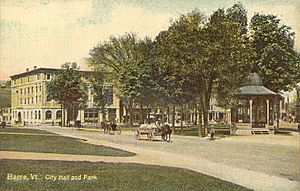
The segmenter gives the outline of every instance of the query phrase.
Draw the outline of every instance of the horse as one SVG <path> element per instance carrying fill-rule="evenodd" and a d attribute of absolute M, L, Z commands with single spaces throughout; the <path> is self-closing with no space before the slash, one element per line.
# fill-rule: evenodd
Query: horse
<path fill-rule="evenodd" d="M 161 127 L 161 131 L 162 141 L 172 142 L 171 141 L 171 135 L 172 131 L 171 127 L 167 124 L 166 125 L 162 125 Z M 169 141 L 168 139 L 169 137 Z"/>
<path fill-rule="evenodd" d="M 109 124 L 107 124 L 107 123 L 102 121 L 101 124 L 101 132 L 102 130 L 105 134 L 108 133 L 110 128 L 109 129 Z"/>

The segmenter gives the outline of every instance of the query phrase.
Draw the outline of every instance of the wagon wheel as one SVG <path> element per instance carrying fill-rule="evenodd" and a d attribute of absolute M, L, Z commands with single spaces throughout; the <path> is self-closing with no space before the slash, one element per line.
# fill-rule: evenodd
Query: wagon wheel
<path fill-rule="evenodd" d="M 154 139 L 154 134 L 151 132 L 152 133 L 148 134 L 148 139 L 149 141 L 153 141 Z"/>
<path fill-rule="evenodd" d="M 139 132 L 140 131 L 136 131 L 136 133 L 134 135 L 137 140 L 139 140 L 140 137 Z"/>
<path fill-rule="evenodd" d="M 120 135 L 121 133 L 121 127 L 119 126 L 117 126 L 116 129 L 117 134 Z"/>

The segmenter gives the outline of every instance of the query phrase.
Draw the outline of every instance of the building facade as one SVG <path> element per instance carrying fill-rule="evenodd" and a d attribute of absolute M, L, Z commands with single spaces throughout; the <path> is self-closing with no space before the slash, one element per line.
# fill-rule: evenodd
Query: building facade
<path fill-rule="evenodd" d="M 32 71 L 27 68 L 26 72 L 11 76 L 11 123 L 14 124 L 30 125 L 49 124 L 53 122 L 57 124 L 61 122 L 62 114 L 61 106 L 55 100 L 50 100 L 47 94 L 46 85 L 54 76 L 59 69 L 51 68 L 40 68 L 34 67 Z M 99 108 L 94 107 L 93 96 L 90 89 L 88 92 L 88 101 L 87 105 L 88 107 L 83 110 L 78 112 L 76 119 L 86 123 L 97 123 L 104 119 L 101 115 Z M 120 101 L 114 93 L 111 84 L 106 86 L 111 89 L 108 99 L 110 100 L 107 106 L 107 111 L 106 120 L 119 120 L 119 103 Z M 95 72 L 83 71 L 79 71 L 84 74 L 81 76 L 88 76 Z"/>

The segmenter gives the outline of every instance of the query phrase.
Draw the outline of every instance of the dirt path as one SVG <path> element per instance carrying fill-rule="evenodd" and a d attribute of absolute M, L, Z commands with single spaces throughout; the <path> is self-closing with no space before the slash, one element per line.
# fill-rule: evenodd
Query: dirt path
<path fill-rule="evenodd" d="M 120 162 L 134 163 L 149 164 L 185 168 L 213 176 L 225 180 L 256 190 L 299 190 L 300 186 L 299 182 L 289 180 L 285 178 L 278 177 L 265 172 L 259 172 L 225 164 L 216 160 L 208 160 L 200 155 L 194 154 L 195 155 L 187 154 L 181 154 L 181 152 L 173 152 L 172 148 L 177 145 L 155 142 L 150 144 L 160 147 L 165 150 L 153 149 L 133 144 L 125 144 L 121 141 L 119 143 L 103 140 L 111 138 L 113 136 L 99 136 L 99 133 L 95 138 L 87 132 L 81 132 L 68 129 L 46 129 L 52 132 L 73 137 L 87 139 L 89 143 L 94 144 L 108 146 L 117 148 L 137 153 L 137 156 L 131 157 L 103 157 L 95 156 L 75 155 L 53 154 L 28 153 L 14 152 L 0 152 L 0 158 L 6 158 L 17 159 L 21 158 L 26 159 L 59 160 L 89 161 Z M 180 140 L 184 143 L 189 144 L 185 139 L 178 139 L 176 142 Z M 150 143 L 141 141 L 141 145 L 147 145 Z"/>

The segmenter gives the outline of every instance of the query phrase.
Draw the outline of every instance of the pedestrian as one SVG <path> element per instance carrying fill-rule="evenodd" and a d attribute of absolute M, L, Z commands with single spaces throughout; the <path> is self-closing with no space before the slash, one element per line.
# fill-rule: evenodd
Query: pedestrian
<path fill-rule="evenodd" d="M 215 133 L 215 130 L 213 126 L 211 126 L 210 133 L 211 139 L 212 141 Z"/>
<path fill-rule="evenodd" d="M 6 127 L 6 122 L 3 120 L 1 124 L 3 129 Z"/>
<path fill-rule="evenodd" d="M 300 136 L 300 120 L 298 124 L 298 130 Z"/>
<path fill-rule="evenodd" d="M 51 127 L 54 127 L 54 120 L 52 120 Z"/>

